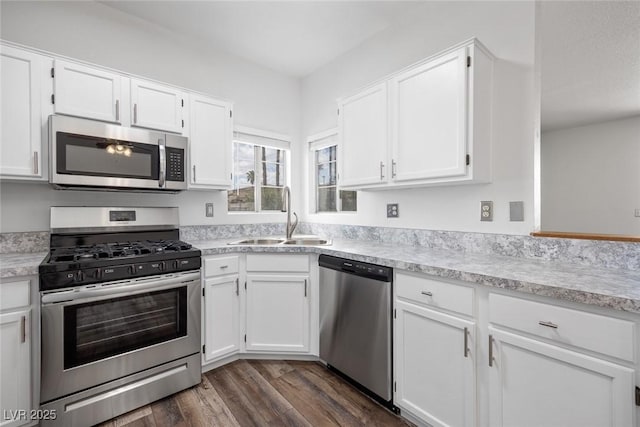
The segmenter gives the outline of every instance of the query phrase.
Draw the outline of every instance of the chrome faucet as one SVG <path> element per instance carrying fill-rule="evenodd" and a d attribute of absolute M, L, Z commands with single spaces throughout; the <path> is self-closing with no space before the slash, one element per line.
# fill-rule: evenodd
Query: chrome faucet
<path fill-rule="evenodd" d="M 294 211 L 295 220 L 292 225 L 291 218 L 291 196 L 290 189 L 287 185 L 283 188 L 282 205 L 282 212 L 287 212 L 286 233 L 286 238 L 290 240 L 292 236 L 295 229 L 298 224 L 298 218 L 296 213 Z"/>

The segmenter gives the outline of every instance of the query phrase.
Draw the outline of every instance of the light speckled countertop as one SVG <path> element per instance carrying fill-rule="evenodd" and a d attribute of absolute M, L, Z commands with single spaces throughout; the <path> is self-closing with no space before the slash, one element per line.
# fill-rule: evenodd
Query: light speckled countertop
<path fill-rule="evenodd" d="M 335 240 L 331 246 L 234 246 L 226 244 L 239 238 L 189 242 L 201 250 L 203 255 L 210 255 L 226 253 L 258 253 L 262 252 L 281 253 L 314 253 L 331 255 L 434 275 L 440 277 L 465 281 L 493 287 L 512 290 L 631 312 L 640 313 L 640 271 L 613 269 L 591 268 L 577 265 L 512 257 L 433 249 L 413 246 L 353 240 Z M 38 275 L 38 266 L 47 254 L 42 252 L 23 254 L 0 254 L 0 278 L 34 275 Z"/>

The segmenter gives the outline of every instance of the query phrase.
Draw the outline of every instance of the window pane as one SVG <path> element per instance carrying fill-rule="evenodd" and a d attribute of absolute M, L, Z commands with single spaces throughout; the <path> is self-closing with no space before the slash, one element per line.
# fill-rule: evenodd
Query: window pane
<path fill-rule="evenodd" d="M 282 210 L 282 195 L 283 189 L 278 187 L 261 187 L 261 210 Z"/>
<path fill-rule="evenodd" d="M 337 210 L 336 201 L 336 187 L 325 187 L 323 188 L 318 188 L 318 212 L 334 212 Z"/>
<path fill-rule="evenodd" d="M 331 163 L 319 164 L 317 168 L 317 185 L 320 186 L 332 185 L 336 185 L 336 162 Z"/>
<path fill-rule="evenodd" d="M 255 172 L 255 146 L 248 144 L 234 142 L 233 157 L 233 189 L 228 192 L 228 211 L 255 211 L 255 183 L 256 179 Z"/>
<path fill-rule="evenodd" d="M 261 161 L 274 162 L 280 163 L 285 161 L 285 154 L 284 150 L 274 148 L 266 147 L 259 147 L 259 155 Z"/>
<path fill-rule="evenodd" d="M 357 211 L 357 191 L 340 191 L 341 203 L 341 211 Z"/>
<path fill-rule="evenodd" d="M 317 150 L 317 163 L 325 163 L 336 160 L 336 146 L 331 146 L 333 147 L 329 147 L 319 150 Z"/>
<path fill-rule="evenodd" d="M 283 164 L 263 162 L 263 168 L 261 182 L 262 185 L 273 186 L 284 186 L 285 179 L 284 166 Z"/>

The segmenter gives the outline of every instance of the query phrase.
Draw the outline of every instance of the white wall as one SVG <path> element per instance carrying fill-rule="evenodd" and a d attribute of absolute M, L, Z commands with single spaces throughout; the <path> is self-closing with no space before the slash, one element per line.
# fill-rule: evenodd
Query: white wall
<path fill-rule="evenodd" d="M 1 1 L 0 6 L 0 37 L 6 40 L 170 83 L 233 101 L 235 123 L 288 135 L 296 142 L 300 140 L 300 79 L 285 76 L 221 51 L 214 51 L 142 20 L 95 2 L 15 2 Z M 3 232 L 14 231 L 49 230 L 48 207 L 54 205 L 99 204 L 180 206 L 182 224 L 204 224 L 282 221 L 283 214 L 255 214 L 227 215 L 225 192 L 188 192 L 177 196 L 56 191 L 43 184 L 13 184 L 3 182 L 1 187 L 0 228 Z M 215 218 L 204 217 L 204 202 L 214 201 Z M 294 205 L 301 205 L 301 186 L 294 186 Z M 298 156 L 296 144 L 294 144 L 294 156 Z M 301 173 L 295 166 L 294 174 Z"/>
<path fill-rule="evenodd" d="M 631 235 L 640 236 L 640 217 L 634 217 L 634 210 L 640 208 L 640 115 L 632 118 L 545 132 L 541 135 L 541 161 L 542 179 L 541 228 L 545 231 L 557 231 Z"/>
<path fill-rule="evenodd" d="M 308 136 L 336 126 L 336 99 L 354 92 L 374 81 L 448 47 L 475 36 L 499 58 L 495 66 L 493 183 L 484 185 L 452 186 L 378 192 L 358 192 L 358 214 L 315 214 L 308 212 L 309 200 L 305 201 L 307 221 L 385 226 L 517 234 L 527 234 L 533 230 L 533 174 L 534 96 L 533 64 L 534 56 L 534 2 L 492 2 L 474 1 L 470 2 L 426 2 L 422 8 L 404 21 L 366 41 L 361 45 L 302 80 L 303 135 Z M 508 201 L 525 201 L 525 222 L 508 222 Z M 494 222 L 480 222 L 480 200 L 494 200 Z M 400 219 L 386 219 L 386 203 L 400 203 Z M 304 178 L 309 186 L 307 173 Z"/>

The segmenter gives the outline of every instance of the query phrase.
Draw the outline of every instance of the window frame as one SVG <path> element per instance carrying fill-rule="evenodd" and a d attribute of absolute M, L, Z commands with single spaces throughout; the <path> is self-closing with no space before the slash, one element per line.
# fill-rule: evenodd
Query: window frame
<path fill-rule="evenodd" d="M 317 214 L 321 215 L 330 214 L 357 214 L 357 208 L 353 211 L 346 211 L 342 210 L 342 199 L 340 196 L 341 191 L 353 191 L 359 193 L 354 190 L 342 190 L 340 184 L 340 176 L 341 166 L 339 141 L 338 136 L 338 128 L 333 128 L 310 136 L 307 138 L 309 158 L 310 182 L 310 194 L 309 201 L 311 214 Z M 318 151 L 332 146 L 336 146 L 336 211 L 318 211 L 319 202 L 318 198 L 319 196 L 317 178 L 317 169 L 318 164 L 316 160 Z"/>
<path fill-rule="evenodd" d="M 253 169 L 255 174 L 253 187 L 254 191 L 254 210 L 234 210 L 230 209 L 229 200 L 229 191 L 235 191 L 235 179 L 236 167 L 233 156 L 236 148 L 232 145 L 232 187 L 227 193 L 227 213 L 235 215 L 238 214 L 254 214 L 256 213 L 269 214 L 280 212 L 280 209 L 270 210 L 262 209 L 262 188 L 281 188 L 274 186 L 264 185 L 261 183 L 263 172 L 263 163 L 260 153 L 260 148 L 264 147 L 283 151 L 284 157 L 280 163 L 282 165 L 284 176 L 282 188 L 290 186 L 291 178 L 291 140 L 288 136 L 252 128 L 240 126 L 235 126 L 232 144 L 239 143 L 253 146 L 254 151 L 253 156 L 254 167 Z"/>

